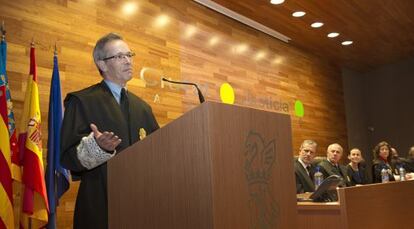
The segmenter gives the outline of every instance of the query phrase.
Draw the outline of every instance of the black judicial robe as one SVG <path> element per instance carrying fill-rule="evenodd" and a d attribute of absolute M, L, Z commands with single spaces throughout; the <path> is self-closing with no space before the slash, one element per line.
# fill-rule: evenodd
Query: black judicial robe
<path fill-rule="evenodd" d="M 339 166 L 339 170 L 338 168 L 334 168 L 336 167 L 326 159 L 323 159 L 318 165 L 320 168 L 320 172 L 322 172 L 324 176 L 324 179 L 332 175 L 337 175 L 343 178 L 343 182 L 341 182 L 340 186 L 351 186 L 351 181 L 349 176 L 348 176 L 346 167 L 342 165 L 337 165 Z"/>
<path fill-rule="evenodd" d="M 296 192 L 297 194 L 307 192 L 313 192 L 315 191 L 315 187 L 313 182 L 311 178 L 312 175 L 313 176 L 315 168 L 311 164 L 310 175 L 310 177 L 307 172 L 306 170 L 298 160 L 297 158 L 294 162 L 295 173 L 296 183 Z"/>
<path fill-rule="evenodd" d="M 409 173 L 413 173 L 414 171 L 414 160 L 413 158 L 409 158 L 408 160 L 407 158 L 406 167 L 406 172 Z"/>
<path fill-rule="evenodd" d="M 61 162 L 63 166 L 71 171 L 72 176 L 81 180 L 76 201 L 74 220 L 74 228 L 108 228 L 107 181 L 107 164 L 105 163 L 93 169 L 89 170 L 82 166 L 77 157 L 76 148 L 79 144 L 82 138 L 91 133 L 90 124 L 94 123 L 101 132 L 106 131 L 111 131 L 121 138 L 122 142 L 116 147 L 117 153 L 121 153 L 121 151 L 139 140 L 139 129 L 144 127 L 147 135 L 159 128 L 150 106 L 140 98 L 128 92 L 130 123 L 127 122 L 121 110 L 120 106 L 116 101 L 109 88 L 104 81 L 99 83 L 77 92 L 69 93 L 65 99 L 65 111 L 61 134 Z M 131 143 L 129 141 L 128 131 L 130 134 Z"/>
<path fill-rule="evenodd" d="M 373 162 L 372 169 L 373 179 L 372 183 L 381 183 L 382 181 L 382 179 L 381 172 L 383 168 L 390 169 L 393 173 L 394 169 L 394 167 L 391 163 L 391 165 L 387 164 L 382 160 L 378 159 L 374 159 Z M 389 181 L 395 181 L 395 180 L 394 176 L 389 174 Z"/>
<path fill-rule="evenodd" d="M 366 168 L 360 162 L 358 165 L 358 170 L 356 171 L 355 172 L 350 164 L 349 164 L 346 166 L 348 175 L 350 179 L 350 182 L 351 186 L 354 186 L 358 184 L 367 184 L 368 182 L 368 180 L 366 172 Z"/>

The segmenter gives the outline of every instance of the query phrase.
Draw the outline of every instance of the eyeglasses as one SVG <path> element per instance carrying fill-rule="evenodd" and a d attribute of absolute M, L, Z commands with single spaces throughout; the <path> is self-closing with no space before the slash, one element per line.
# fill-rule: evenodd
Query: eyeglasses
<path fill-rule="evenodd" d="M 130 59 L 136 55 L 134 52 L 130 52 L 126 53 L 121 53 L 108 57 L 101 59 L 104 61 L 111 60 L 109 59 L 114 59 L 118 61 L 125 59 L 127 56 Z"/>

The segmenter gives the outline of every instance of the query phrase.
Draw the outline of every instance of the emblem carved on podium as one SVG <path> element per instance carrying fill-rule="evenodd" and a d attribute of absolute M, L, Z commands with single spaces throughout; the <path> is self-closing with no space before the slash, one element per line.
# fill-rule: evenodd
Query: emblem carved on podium
<path fill-rule="evenodd" d="M 269 183 L 272 178 L 272 168 L 274 165 L 276 160 L 275 143 L 275 139 L 266 142 L 261 134 L 251 130 L 248 134 L 245 141 L 245 163 L 244 167 L 246 179 L 248 185 L 249 193 L 250 226 L 251 229 L 265 229 L 276 228 L 276 224 L 279 213 L 279 204 L 274 200 L 269 188 Z"/>

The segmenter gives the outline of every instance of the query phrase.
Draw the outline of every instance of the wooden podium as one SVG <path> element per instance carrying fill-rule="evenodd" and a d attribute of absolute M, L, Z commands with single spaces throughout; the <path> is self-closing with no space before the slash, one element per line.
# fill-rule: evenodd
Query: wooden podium
<path fill-rule="evenodd" d="M 286 115 L 237 106 L 206 102 L 128 148 L 108 162 L 108 194 L 109 228 L 182 229 L 244 229 L 296 228 L 296 198 L 292 158 L 290 117 Z"/>

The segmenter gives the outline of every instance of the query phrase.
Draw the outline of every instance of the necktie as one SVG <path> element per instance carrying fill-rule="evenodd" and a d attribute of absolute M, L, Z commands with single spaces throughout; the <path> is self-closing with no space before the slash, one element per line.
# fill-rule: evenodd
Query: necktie
<path fill-rule="evenodd" d="M 344 177 L 340 168 L 338 164 L 337 164 L 333 167 L 335 167 L 336 173 L 338 175 L 342 177 Z"/>
<path fill-rule="evenodd" d="M 129 102 L 126 90 L 123 87 L 121 91 L 120 104 L 121 110 L 124 116 L 126 124 L 127 124 L 128 134 L 128 145 L 132 144 L 131 143 L 130 125 L 129 120 Z"/>
<path fill-rule="evenodd" d="M 313 180 L 313 174 L 311 172 L 311 166 L 306 166 L 306 169 L 310 178 Z"/>

